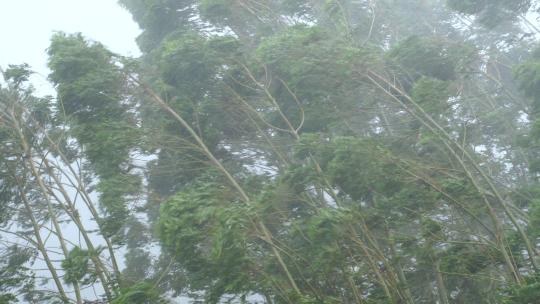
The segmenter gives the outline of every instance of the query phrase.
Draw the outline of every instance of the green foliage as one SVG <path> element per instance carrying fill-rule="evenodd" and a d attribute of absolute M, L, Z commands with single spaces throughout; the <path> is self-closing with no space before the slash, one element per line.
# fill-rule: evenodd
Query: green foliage
<path fill-rule="evenodd" d="M 478 248 L 476 248 L 464 245 L 456 245 L 446 251 L 441 260 L 441 271 L 459 274 L 474 274 L 490 266 L 492 262 L 501 263 L 501 258 L 500 254 L 491 248 L 483 246 Z"/>
<path fill-rule="evenodd" d="M 527 277 L 524 285 L 520 286 L 512 286 L 505 289 L 502 298 L 502 303 L 507 304 L 533 304 L 538 303 L 538 299 L 540 298 L 540 283 L 538 275 L 532 275 Z"/>
<path fill-rule="evenodd" d="M 160 46 L 151 54 L 159 69 L 159 79 L 153 81 L 163 87 L 163 97 L 168 100 L 169 105 L 196 129 L 208 148 L 216 155 L 225 159 L 229 158 L 226 151 L 218 147 L 221 138 L 236 139 L 249 133 L 253 129 L 235 109 L 237 103 L 228 86 L 234 86 L 227 77 L 229 73 L 235 73 L 236 65 L 235 59 L 238 51 L 239 42 L 231 36 L 207 38 L 193 31 L 185 32 L 179 31 L 167 35 Z M 149 181 L 152 188 L 160 195 L 170 195 L 181 189 L 184 185 L 196 179 L 208 169 L 207 157 L 198 149 L 186 143 L 196 144 L 190 134 L 173 118 L 154 107 L 144 105 L 142 111 L 142 123 L 147 132 L 148 150 L 159 150 L 158 159 L 150 163 Z M 168 149 L 161 149 L 165 145 Z"/>
<path fill-rule="evenodd" d="M 411 92 L 411 96 L 415 102 L 417 102 L 426 112 L 430 113 L 432 117 L 437 117 L 444 113 L 448 106 L 448 100 L 450 96 L 448 88 L 448 83 L 437 79 L 431 78 L 423 77 L 415 82 Z"/>
<path fill-rule="evenodd" d="M 126 267 L 122 274 L 124 281 L 131 282 L 135 282 L 149 278 L 152 261 L 149 253 L 139 248 L 130 248 L 130 250 L 126 253 L 125 258 Z"/>
<path fill-rule="evenodd" d="M 297 150 L 296 155 L 300 157 L 305 157 L 310 153 L 316 156 L 321 162 L 331 181 L 354 200 L 361 200 L 370 198 L 374 192 L 384 193 L 389 196 L 393 195 L 400 189 L 399 170 L 390 160 L 388 152 L 378 146 L 374 141 L 358 139 L 351 137 L 339 137 L 329 142 L 323 141 L 318 137 L 311 134 L 306 134 L 301 140 Z"/>
<path fill-rule="evenodd" d="M 480 23 L 492 29 L 503 22 L 514 21 L 519 14 L 523 14 L 528 11 L 532 4 L 532 0 L 515 0 L 511 1 L 501 0 L 447 0 L 447 5 L 451 8 L 462 13 L 472 15 L 478 15 Z"/>
<path fill-rule="evenodd" d="M 78 282 L 84 285 L 89 284 L 96 280 L 96 275 L 90 268 L 90 264 L 91 254 L 88 250 L 84 250 L 78 247 L 74 247 L 69 253 L 67 257 L 63 260 L 61 265 L 65 272 L 64 280 L 66 283 L 73 284 Z"/>
<path fill-rule="evenodd" d="M 514 74 L 516 79 L 519 84 L 520 88 L 524 93 L 528 97 L 532 98 L 534 101 L 533 105 L 533 109 L 535 113 L 540 113 L 540 98 L 537 96 L 540 96 L 540 56 L 533 56 L 532 58 L 521 64 L 517 66 L 514 70 Z"/>
<path fill-rule="evenodd" d="M 205 288 L 207 301 L 211 303 L 217 303 L 221 296 L 228 293 L 236 294 L 249 291 L 253 283 L 250 273 L 251 262 L 248 256 L 248 249 L 249 213 L 235 201 L 230 192 L 222 186 L 213 182 L 199 182 L 174 195 L 161 207 L 159 222 L 159 235 L 164 247 L 172 253 L 177 261 L 191 274 L 189 283 L 194 290 Z"/>
<path fill-rule="evenodd" d="M 211 20 L 216 18 L 221 18 L 230 16 L 233 12 L 232 8 L 234 5 L 234 1 L 224 0 L 201 0 L 200 3 L 200 10 L 203 16 L 205 16 Z"/>
<path fill-rule="evenodd" d="M 17 295 L 24 294 L 31 294 L 35 286 L 35 279 L 29 268 L 35 259 L 36 253 L 32 249 L 20 247 L 15 245 L 6 248 L 0 251 L 2 258 L 0 261 L 0 303 L 5 304 L 18 303 Z"/>
<path fill-rule="evenodd" d="M 16 65 L 9 65 L 5 72 L 4 71 L 3 76 L 6 81 L 10 81 L 17 85 L 19 85 L 27 81 L 28 81 L 29 77 L 31 76 L 32 72 L 29 65 L 25 63 L 26 64 Z"/>
<path fill-rule="evenodd" d="M 468 46 L 455 43 L 436 36 L 427 37 L 411 36 L 393 47 L 388 53 L 388 57 L 412 73 L 412 77 L 417 78 L 421 76 L 426 76 L 438 79 L 442 81 L 446 81 L 455 79 L 466 61 L 471 61 L 475 57 L 474 50 Z"/>
<path fill-rule="evenodd" d="M 270 76 L 276 78 L 272 83 L 271 91 L 277 102 L 290 121 L 295 125 L 300 125 L 302 110 L 305 118 L 302 132 L 315 132 L 327 130 L 335 123 L 340 108 L 348 108 L 355 100 L 356 96 L 347 95 L 346 92 L 351 92 L 357 85 L 354 80 L 358 73 L 369 67 L 376 66 L 380 61 L 378 57 L 379 49 L 370 47 L 355 47 L 348 44 L 344 38 L 339 36 L 334 36 L 320 27 L 295 26 L 264 40 L 258 47 L 253 69 L 259 71 L 260 75 Z M 277 113 L 272 112 L 268 115 L 274 124 L 285 127 L 285 124 Z M 263 61 L 265 69 L 260 68 Z"/>
<path fill-rule="evenodd" d="M 128 288 L 121 290 L 120 295 L 111 302 L 111 304 L 164 304 L 169 303 L 161 295 L 158 289 L 153 284 L 146 282 L 140 282 Z"/>
<path fill-rule="evenodd" d="M 422 224 L 422 231 L 423 237 L 427 239 L 431 242 L 442 239 L 443 233 L 443 228 L 440 223 L 434 220 L 427 218 L 429 219 L 424 219 L 421 224 Z"/>
<path fill-rule="evenodd" d="M 530 218 L 529 229 L 531 234 L 535 237 L 540 237 L 540 199 L 533 199 L 530 204 L 529 206 L 530 210 Z"/>
<path fill-rule="evenodd" d="M 119 3 L 131 12 L 134 19 L 143 31 L 137 40 L 139 46 L 144 52 L 149 52 L 155 48 L 166 35 L 180 28 L 184 28 L 190 23 L 189 19 L 195 15 L 195 7 L 196 1 L 192 0 L 120 0 Z"/>
<path fill-rule="evenodd" d="M 460 12 L 467 14 L 475 14 L 481 12 L 485 7 L 487 2 L 489 2 L 490 1 L 482 0 L 448 0 L 447 3 L 449 7 Z"/>
<path fill-rule="evenodd" d="M 534 172 L 540 172 L 540 156 L 538 153 L 538 148 L 540 145 L 540 96 L 540 54 L 538 50 L 536 50 L 529 59 L 514 68 L 514 76 L 523 94 L 532 100 L 529 119 L 532 121 L 531 127 L 528 138 L 527 145 L 532 148 L 533 151 L 530 156 L 529 168 Z"/>
<path fill-rule="evenodd" d="M 346 252 L 348 233 L 347 223 L 354 223 L 354 212 L 351 210 L 322 210 L 312 215 L 306 215 L 301 219 L 297 220 L 295 224 L 298 226 L 298 230 L 293 230 L 291 246 L 294 246 L 298 252 L 302 252 L 302 257 L 310 262 L 309 268 L 304 269 L 304 273 L 317 280 L 324 280 L 329 277 L 338 276 L 342 273 L 340 270 L 347 266 L 346 261 Z M 309 242 L 302 241 L 302 234 Z M 329 293 L 328 298 L 332 297 Z"/>
<path fill-rule="evenodd" d="M 0 304 L 5 304 L 16 303 L 17 301 L 16 297 L 14 295 L 10 294 L 0 294 Z"/>
<path fill-rule="evenodd" d="M 99 178 L 98 187 L 101 193 L 101 204 L 109 216 L 105 229 L 108 236 L 119 231 L 128 214 L 125 196 L 136 192 L 139 188 L 139 178 L 126 170 L 129 166 L 129 155 L 138 138 L 135 121 L 124 100 L 125 76 L 117 64 L 117 58 L 100 44 L 87 41 L 80 34 L 70 35 L 59 33 L 54 35 L 49 50 L 49 66 L 52 71 L 50 78 L 57 87 L 58 92 L 57 105 L 59 119 L 71 125 L 72 134 L 84 148 L 84 152 Z"/>
<path fill-rule="evenodd" d="M 330 177 L 344 192 L 350 195 L 353 199 L 358 200 L 369 197 L 373 191 L 391 195 L 400 189 L 399 174 L 399 170 L 393 165 L 384 159 L 384 151 L 378 151 L 376 146 L 368 141 L 360 141 L 350 138 L 336 139 L 336 146 L 333 159 L 329 161 L 327 170 Z"/>
<path fill-rule="evenodd" d="M 49 66 L 53 72 L 50 77 L 54 84 L 59 85 L 60 106 L 66 115 L 75 115 L 80 122 L 95 117 L 100 119 L 102 115 L 110 111 L 112 116 L 121 114 L 121 108 L 118 102 L 122 83 L 122 76 L 118 68 L 112 65 L 113 61 L 112 54 L 100 44 L 86 41 L 80 34 L 70 35 L 59 33 L 52 38 L 48 53 L 50 57 Z M 110 116 L 106 114 L 104 118 Z"/>
<path fill-rule="evenodd" d="M 220 72 L 223 68 L 222 65 L 227 61 L 222 56 L 233 55 L 236 48 L 238 47 L 236 39 L 232 37 L 225 37 L 206 39 L 195 33 L 186 33 L 181 32 L 174 33 L 166 37 L 158 52 L 159 56 L 158 61 L 161 74 L 165 83 L 175 88 L 182 96 L 197 101 L 202 98 L 205 91 L 217 83 Z"/>
<path fill-rule="evenodd" d="M 207 303 L 246 301 L 249 294 L 263 295 L 271 303 L 494 303 L 499 294 L 509 303 L 532 302 L 537 297 L 534 270 L 524 251 L 526 243 L 516 228 L 523 227 L 532 244 L 537 244 L 540 213 L 539 194 L 529 188 L 521 197 L 514 190 L 534 182 L 540 167 L 539 146 L 540 76 L 537 54 L 524 61 L 531 37 L 516 27 L 509 34 L 487 33 L 441 7 L 443 1 L 406 0 L 338 1 L 121 0 L 143 31 L 138 41 L 144 54 L 137 63 L 112 54 L 102 45 L 77 35 L 56 34 L 49 50 L 52 80 L 59 93 L 53 108 L 49 100 L 33 101 L 33 109 L 50 130 L 55 123 L 69 133 L 64 143 L 76 138 L 75 148 L 89 164 L 84 173 L 96 177 L 99 200 L 105 219 L 97 224 L 107 237 L 123 234 L 128 251 L 117 297 L 112 303 L 162 303 L 161 291 L 194 294 Z M 538 1 L 447 0 L 448 6 L 491 27 L 513 23 Z M 89 252 L 76 247 L 62 263 L 67 283 L 96 281 Z M 13 129 L 0 128 L 0 139 L 5 142 L 0 174 L 5 174 L 20 151 L 11 142 Z M 174 112 L 186 121 L 209 149 L 204 151 L 186 128 L 149 98 L 147 90 L 154 90 Z M 515 287 L 503 251 L 509 253 L 520 273 L 531 275 L 525 284 Z M 249 197 L 239 194 L 209 160 L 209 151 Z M 8 84 L 23 82 L 30 76 L 27 65 L 7 71 Z M 153 242 L 149 227 L 155 227 L 162 251 L 157 262 L 144 245 Z M 0 180 L 1 201 L 16 202 L 12 180 Z M 156 157 L 133 173 L 133 156 L 142 151 Z M 146 210 L 152 223 L 147 227 L 134 219 Z M 139 193 L 146 206 L 129 207 Z M 511 79 L 509 70 L 519 62 L 514 71 L 518 86 Z M 411 99 L 430 117 L 419 115 Z M 531 102 L 520 99 L 517 86 Z M 520 118 L 527 113 L 531 122 Z M 516 148 L 516 137 L 523 142 Z"/>

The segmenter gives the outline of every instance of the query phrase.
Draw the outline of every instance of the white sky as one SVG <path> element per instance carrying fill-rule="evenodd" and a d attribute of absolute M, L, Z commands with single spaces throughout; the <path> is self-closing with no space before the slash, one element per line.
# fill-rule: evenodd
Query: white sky
<path fill-rule="evenodd" d="M 47 57 L 45 51 L 49 44 L 51 35 L 56 31 L 63 31 L 69 33 L 81 32 L 85 37 L 101 42 L 114 52 L 125 55 L 138 56 L 139 51 L 134 40 L 141 31 L 128 12 L 118 5 L 116 0 L 0 0 L 0 67 L 5 68 L 9 64 L 16 64 L 27 63 L 39 74 L 33 77 L 32 81 L 39 95 L 44 94 L 55 94 L 46 81 L 46 76 L 49 72 L 46 66 Z"/>

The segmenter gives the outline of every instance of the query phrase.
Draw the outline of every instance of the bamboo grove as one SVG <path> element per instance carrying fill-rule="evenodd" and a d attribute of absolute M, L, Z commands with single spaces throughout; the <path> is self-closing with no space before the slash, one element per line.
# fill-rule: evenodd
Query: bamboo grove
<path fill-rule="evenodd" d="M 56 96 L 37 97 L 29 80 L 32 68 L 24 64 L 4 67 L 0 96 L 0 303 L 179 303 L 179 296 L 190 298 L 189 303 L 444 303 L 540 303 L 540 58 L 538 18 L 540 0 L 327 0 L 120 0 L 143 31 L 136 40 L 143 54 L 138 59 L 121 56 L 81 34 L 54 33 L 46 53 Z"/>

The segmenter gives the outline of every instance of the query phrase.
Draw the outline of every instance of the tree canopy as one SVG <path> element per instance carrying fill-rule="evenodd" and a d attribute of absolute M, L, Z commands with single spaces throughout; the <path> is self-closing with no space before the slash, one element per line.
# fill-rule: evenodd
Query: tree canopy
<path fill-rule="evenodd" d="M 29 81 L 31 66 L 13 65 L 4 70 L 0 94 L 0 241 L 18 237 L 26 246 L 2 243 L 0 269 L 0 303 L 47 301 L 53 303 L 104 301 L 111 303 L 172 303 L 184 296 L 197 303 L 443 303 L 538 303 L 540 296 L 540 31 L 536 17 L 540 12 L 540 1 L 464 0 L 332 0 L 327 1 L 119 0 L 143 31 L 137 39 L 142 55 L 138 58 L 123 57 L 79 33 L 55 33 L 46 54 L 57 96 L 37 98 Z M 49 283 L 37 282 L 35 260 L 44 260 Z M 68 226 L 80 235 L 79 241 L 65 236 Z M 83 291 L 92 286 L 99 294 L 90 297 Z M 49 238 L 54 239 L 58 251 L 51 249 Z M 39 286 L 52 286 L 53 291 L 43 292 Z"/>

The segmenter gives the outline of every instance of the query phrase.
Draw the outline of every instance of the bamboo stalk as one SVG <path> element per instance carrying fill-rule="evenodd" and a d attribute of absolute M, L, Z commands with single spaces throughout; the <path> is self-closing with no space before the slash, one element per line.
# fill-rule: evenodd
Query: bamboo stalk
<path fill-rule="evenodd" d="M 140 86 L 160 107 L 170 113 L 189 133 L 212 163 L 224 175 L 228 181 L 238 193 L 245 204 L 250 204 L 251 200 L 244 190 L 237 181 L 223 165 L 213 154 L 206 145 L 202 139 L 188 123 L 158 95 L 149 87 L 138 80 L 132 77 L 132 80 Z M 276 247 L 274 243 L 272 234 L 262 220 L 256 218 L 255 221 L 261 230 L 262 231 L 264 240 L 270 245 L 274 255 L 288 279 L 291 286 L 297 294 L 301 295 L 302 294 L 295 281 L 292 275 Z"/>

